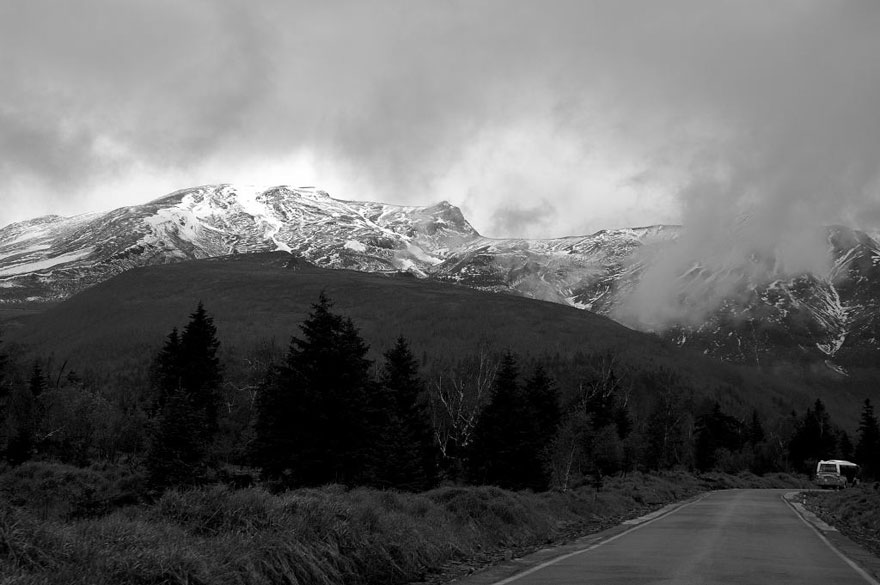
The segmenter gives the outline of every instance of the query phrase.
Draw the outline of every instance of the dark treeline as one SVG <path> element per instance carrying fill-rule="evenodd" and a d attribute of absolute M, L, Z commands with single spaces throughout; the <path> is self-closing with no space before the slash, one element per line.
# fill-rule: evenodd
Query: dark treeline
<path fill-rule="evenodd" d="M 610 355 L 525 357 L 484 347 L 465 359 L 450 361 L 434 356 L 416 356 L 403 336 L 375 363 L 367 358 L 369 349 L 352 320 L 334 312 L 331 301 L 322 294 L 285 352 L 270 346 L 255 349 L 246 360 L 249 375 L 229 381 L 219 356 L 220 341 L 212 319 L 200 302 L 183 329 L 173 329 L 155 356 L 138 392 L 95 387 L 73 372 L 44 360 L 25 365 L 13 363 L 0 349 L 0 462 L 14 466 L 30 460 L 56 461 L 82 466 L 98 462 L 123 462 L 143 472 L 154 493 L 169 487 L 221 482 L 243 485 L 258 480 L 275 489 L 333 483 L 421 491 L 443 482 L 489 484 L 512 489 L 567 489 L 586 484 L 601 486 L 604 476 L 673 468 L 707 471 L 767 473 L 777 471 L 811 473 L 819 459 L 838 458 L 857 461 L 868 478 L 880 477 L 880 429 L 870 401 L 866 399 L 855 438 L 836 426 L 820 399 L 803 412 L 768 421 L 759 410 L 743 411 L 723 402 L 731 389 L 699 392 L 673 370 L 630 369 Z"/>

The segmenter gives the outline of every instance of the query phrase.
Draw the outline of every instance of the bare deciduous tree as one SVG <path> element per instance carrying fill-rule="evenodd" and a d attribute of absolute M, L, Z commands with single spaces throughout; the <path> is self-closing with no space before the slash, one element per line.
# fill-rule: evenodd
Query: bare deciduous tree
<path fill-rule="evenodd" d="M 470 444 L 474 427 L 480 412 L 487 400 L 499 363 L 498 358 L 490 353 L 487 344 L 481 344 L 478 353 L 471 358 L 457 364 L 439 368 L 439 372 L 432 376 L 429 388 L 429 403 L 435 439 L 444 458 L 453 458 Z"/>

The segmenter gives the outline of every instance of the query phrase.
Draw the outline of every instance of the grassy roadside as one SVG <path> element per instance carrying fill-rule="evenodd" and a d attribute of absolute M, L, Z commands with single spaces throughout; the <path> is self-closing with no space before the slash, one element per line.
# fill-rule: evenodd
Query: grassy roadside
<path fill-rule="evenodd" d="M 852 540 L 880 557 L 880 483 L 863 483 L 858 487 L 836 492 L 828 491 L 816 491 L 806 492 L 806 507 L 827 523 L 835 527 Z"/>
<path fill-rule="evenodd" d="M 337 486 L 292 491 L 274 495 L 259 488 L 233 490 L 222 485 L 184 492 L 170 491 L 153 504 L 124 504 L 124 486 L 132 486 L 135 479 L 120 472 L 108 480 L 107 470 L 87 470 L 37 463 L 0 475 L 0 582 L 22 584 L 108 584 L 112 583 L 181 584 L 390 584 L 420 581 L 439 582 L 483 565 L 553 543 L 570 540 L 706 490 L 733 487 L 800 487 L 799 480 L 785 476 L 760 477 L 713 474 L 697 477 L 686 473 L 640 474 L 608 479 L 599 493 L 588 487 L 566 493 L 511 492 L 492 487 L 442 487 L 419 495 Z"/>

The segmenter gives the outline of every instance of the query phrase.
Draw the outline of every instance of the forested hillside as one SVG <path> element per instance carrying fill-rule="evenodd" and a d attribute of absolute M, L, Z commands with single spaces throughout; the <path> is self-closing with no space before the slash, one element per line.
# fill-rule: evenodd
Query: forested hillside
<path fill-rule="evenodd" d="M 439 481 L 487 483 L 514 488 L 566 488 L 621 472 L 679 467 L 702 470 L 807 471 L 818 457 L 853 457 L 859 439 L 854 421 L 872 395 L 838 394 L 832 378 L 809 386 L 691 354 L 598 316 L 557 305 L 495 295 L 407 278 L 322 270 L 284 254 L 266 254 L 132 270 L 41 314 L 7 322 L 3 447 L 9 463 L 45 458 L 82 465 L 98 461 L 127 461 L 147 472 L 155 489 L 244 475 L 242 481 L 268 480 L 286 486 L 332 483 L 422 489 Z M 406 468 L 412 475 L 394 476 Z"/>

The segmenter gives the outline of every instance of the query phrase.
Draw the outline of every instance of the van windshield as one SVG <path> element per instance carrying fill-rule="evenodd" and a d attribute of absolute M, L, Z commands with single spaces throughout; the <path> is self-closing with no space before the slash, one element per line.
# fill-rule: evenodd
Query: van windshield
<path fill-rule="evenodd" d="M 835 464 L 820 464 L 818 472 L 822 472 L 833 473 L 837 473 L 837 468 Z"/>

